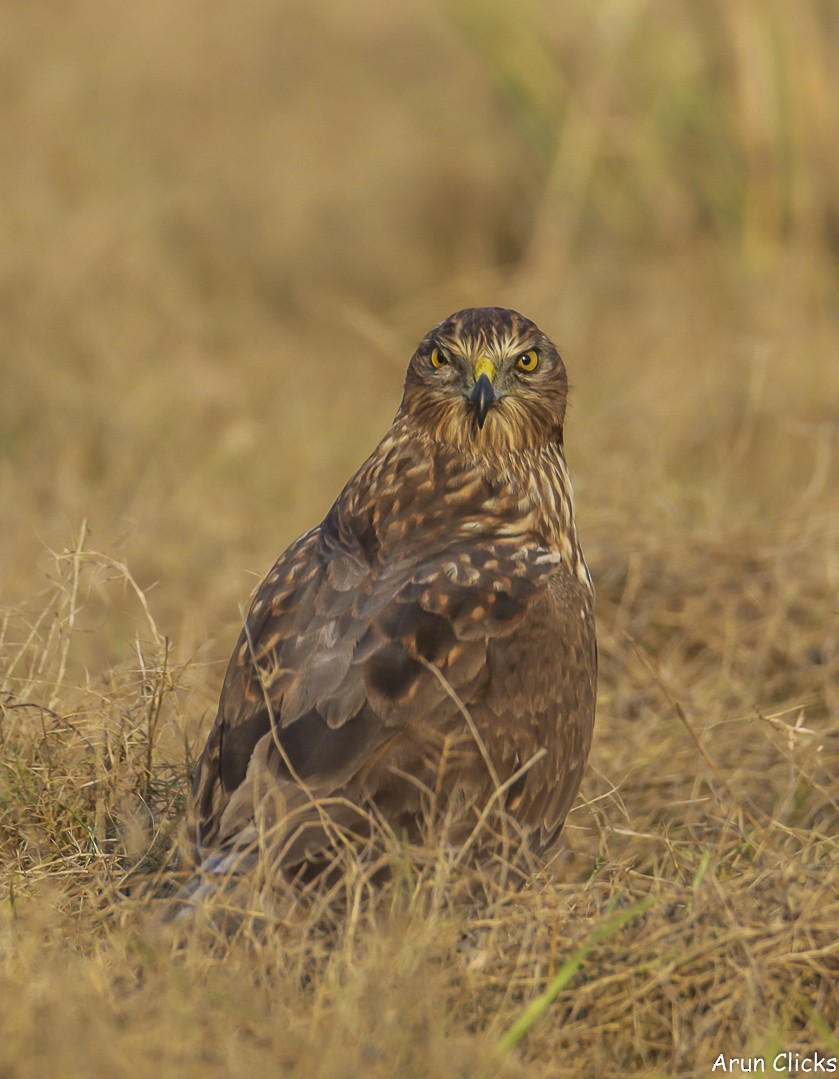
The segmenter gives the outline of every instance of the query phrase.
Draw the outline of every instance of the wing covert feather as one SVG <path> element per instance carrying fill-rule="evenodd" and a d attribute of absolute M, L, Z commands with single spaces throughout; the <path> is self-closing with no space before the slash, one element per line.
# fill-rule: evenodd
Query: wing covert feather
<path fill-rule="evenodd" d="M 435 665 L 468 705 L 487 682 L 486 654 L 489 641 L 508 636 L 546 592 L 559 560 L 538 547 L 518 548 L 500 544 L 477 549 L 463 545 L 414 565 L 405 562 L 372 568 L 350 553 L 326 549 L 314 531 L 303 537 L 282 556 L 257 592 L 226 676 L 218 713 L 196 780 L 200 837 L 210 838 L 231 794 L 243 783 L 256 748 L 264 738 L 273 741 L 279 769 L 331 792 L 347 782 L 371 755 L 397 731 L 433 713 L 457 711 L 427 663 Z"/>

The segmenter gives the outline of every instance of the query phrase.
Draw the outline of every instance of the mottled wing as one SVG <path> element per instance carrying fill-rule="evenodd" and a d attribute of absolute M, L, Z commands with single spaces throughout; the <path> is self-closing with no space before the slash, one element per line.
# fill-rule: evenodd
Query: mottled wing
<path fill-rule="evenodd" d="M 344 791 L 370 772 L 370 763 L 408 728 L 443 723 L 458 710 L 431 664 L 467 704 L 494 700 L 487 652 L 529 618 L 541 625 L 552 608 L 551 582 L 559 569 L 558 558 L 535 546 L 516 549 L 499 544 L 477 548 L 460 545 L 422 562 L 370 566 L 361 555 L 342 549 L 317 529 L 303 537 L 284 554 L 259 589 L 225 679 L 218 715 L 200 763 L 195 787 L 199 844 L 209 846 L 234 842 L 251 824 L 257 797 L 257 771 L 270 771 L 271 781 L 285 787 L 286 808 L 299 806 L 301 784 L 321 797 Z M 507 716 L 511 745 L 515 740 L 516 716 Z M 555 712 L 555 703 L 539 697 L 539 708 Z M 504 703 L 506 712 L 522 698 L 520 692 Z"/>

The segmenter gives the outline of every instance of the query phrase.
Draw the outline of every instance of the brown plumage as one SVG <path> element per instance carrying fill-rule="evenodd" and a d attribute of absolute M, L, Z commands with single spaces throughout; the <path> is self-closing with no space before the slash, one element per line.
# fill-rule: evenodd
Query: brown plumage
<path fill-rule="evenodd" d="M 204 879 L 269 861 L 278 878 L 300 877 L 328 861 L 338 834 L 365 834 L 371 818 L 388 824 L 397 836 L 416 835 L 431 806 L 468 832 L 493 795 L 538 851 L 555 838 L 578 790 L 591 741 L 595 701 L 596 665 L 592 586 L 575 531 L 571 487 L 562 448 L 568 377 L 555 347 L 533 323 L 510 309 L 461 310 L 426 335 L 408 365 L 403 401 L 389 431 L 341 493 L 323 522 L 291 544 L 259 587 L 226 674 L 218 714 L 201 757 L 194 787 L 198 850 Z"/>

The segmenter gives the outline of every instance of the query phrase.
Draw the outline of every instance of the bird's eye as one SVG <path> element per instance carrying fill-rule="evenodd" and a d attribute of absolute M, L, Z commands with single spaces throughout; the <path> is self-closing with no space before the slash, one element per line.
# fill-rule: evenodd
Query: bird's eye
<path fill-rule="evenodd" d="M 431 358 L 431 363 L 434 368 L 439 369 L 448 363 L 448 359 L 446 355 L 437 348 L 436 347 L 432 349 Z"/>
<path fill-rule="evenodd" d="M 519 369 L 525 372 L 530 373 L 536 370 L 539 362 L 538 354 L 535 350 L 531 350 L 518 357 L 516 364 Z"/>

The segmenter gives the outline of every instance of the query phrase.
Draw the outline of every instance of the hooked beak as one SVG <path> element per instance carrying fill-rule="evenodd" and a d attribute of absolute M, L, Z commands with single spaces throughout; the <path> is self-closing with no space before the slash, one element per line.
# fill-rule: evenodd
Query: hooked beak
<path fill-rule="evenodd" d="M 470 402 L 475 405 L 476 409 L 479 428 L 483 427 L 488 411 L 497 398 L 497 394 L 493 385 L 493 380 L 496 374 L 496 367 L 488 358 L 482 357 L 477 361 L 474 372 L 475 383 L 469 395 Z"/>

